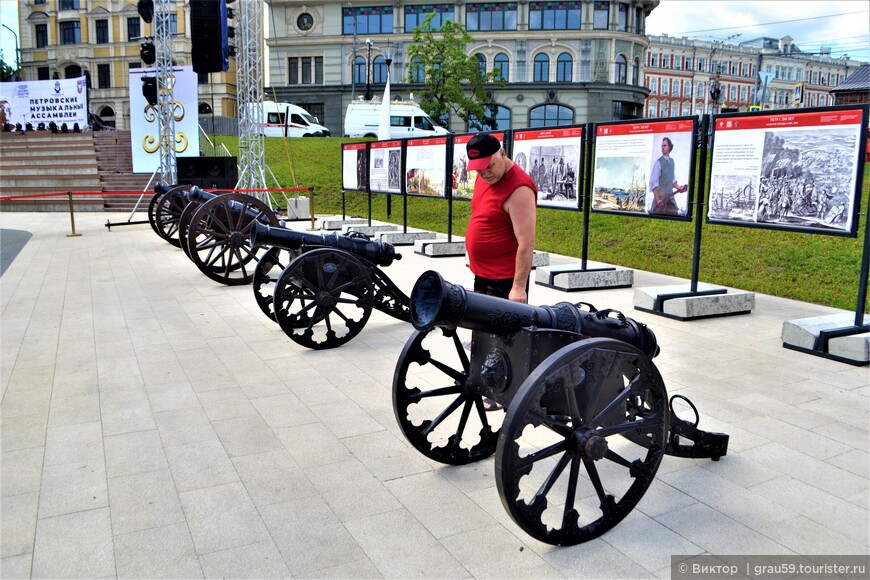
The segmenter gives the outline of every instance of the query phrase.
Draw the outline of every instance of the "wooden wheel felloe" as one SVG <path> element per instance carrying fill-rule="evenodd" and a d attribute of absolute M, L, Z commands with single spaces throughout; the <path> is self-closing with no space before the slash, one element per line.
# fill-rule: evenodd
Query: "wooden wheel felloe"
<path fill-rule="evenodd" d="M 416 331 L 407 342 L 399 358 L 393 380 L 393 407 L 395 416 L 406 438 L 421 453 L 433 460 L 452 465 L 461 465 L 485 459 L 495 453 L 498 434 L 504 414 L 503 410 L 487 413 L 484 408 L 482 395 L 472 390 L 469 383 L 469 358 L 456 332 L 437 328 L 427 331 Z"/>
<path fill-rule="evenodd" d="M 239 285 L 251 283 L 254 269 L 251 262 L 256 260 L 260 248 L 251 246 L 249 238 L 253 224 L 259 221 L 274 226 L 279 226 L 277 218 L 268 206 L 258 199 L 248 195 L 236 193 L 229 193 L 211 199 L 204 203 L 194 212 L 187 230 L 188 255 L 204 275 L 220 283 L 227 285 Z"/>
<path fill-rule="evenodd" d="M 543 361 L 523 382 L 511 403 L 498 442 L 495 463 L 497 486 L 504 506 L 515 522 L 530 535 L 543 542 L 559 545 L 577 544 L 596 538 L 616 525 L 633 510 L 653 480 L 666 448 L 669 421 L 667 393 L 660 375 L 650 359 L 634 347 L 613 339 L 595 338 L 580 341 L 562 348 Z"/>
<path fill-rule="evenodd" d="M 279 277 L 293 259 L 299 255 L 300 251 L 286 249 L 274 246 L 261 256 L 255 268 L 253 279 L 253 289 L 256 302 L 262 311 L 272 320 L 276 321 L 274 310 L 274 293 Z"/>
<path fill-rule="evenodd" d="M 149 204 L 148 215 L 151 226 L 160 237 L 176 247 L 180 247 L 180 242 L 178 236 L 178 227 L 180 216 L 187 203 L 182 194 L 187 186 L 181 185 L 172 188 L 163 194 L 153 196 Z"/>
<path fill-rule="evenodd" d="M 301 254 L 291 262 L 278 279 L 274 292 L 274 309 L 277 320 L 283 331 L 296 343 L 310 349 L 325 349 L 334 348 L 346 343 L 359 333 L 365 325 L 372 311 L 374 290 L 370 274 L 366 266 L 348 252 L 326 248 L 318 248 Z"/>

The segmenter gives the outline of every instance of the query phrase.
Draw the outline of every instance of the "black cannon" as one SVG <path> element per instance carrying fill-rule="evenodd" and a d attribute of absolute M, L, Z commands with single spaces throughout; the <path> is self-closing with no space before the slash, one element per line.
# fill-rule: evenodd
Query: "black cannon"
<path fill-rule="evenodd" d="M 257 302 L 263 312 L 278 322 L 284 332 L 296 343 L 311 349 L 333 348 L 348 342 L 362 330 L 374 308 L 405 322 L 410 322 L 409 299 L 380 269 L 401 258 L 391 244 L 372 241 L 361 234 L 313 234 L 257 223 L 251 228 L 250 243 L 251 247 L 272 246 L 261 258 L 255 270 L 254 291 Z M 290 254 L 282 258 L 280 251 Z"/>
<path fill-rule="evenodd" d="M 727 453 L 728 435 L 699 430 L 697 409 L 681 394 L 669 399 L 662 379 L 652 359 L 660 349 L 650 328 L 613 310 L 588 310 L 569 303 L 537 307 L 471 292 L 444 281 L 438 273 L 429 270 L 418 279 L 410 298 L 411 321 L 415 329 L 399 357 L 393 380 L 393 405 L 396 418 L 409 443 L 429 458 L 452 465 L 468 464 L 495 454 L 496 483 L 503 505 L 516 523 L 537 540 L 558 545 L 578 544 L 600 536 L 627 516 L 649 487 L 664 455 L 718 460 Z M 695 416 L 691 422 L 677 418 L 674 406 L 689 407 Z M 471 330 L 470 355 L 460 338 L 458 327 Z M 502 412 L 486 413 L 485 400 L 499 403 Z"/>
<path fill-rule="evenodd" d="M 157 233 L 173 245 L 181 247 L 203 274 L 220 283 L 228 285 L 250 284 L 254 277 L 254 267 L 258 259 L 258 248 L 249 246 L 249 234 L 253 223 L 262 223 L 278 227 L 280 223 L 274 211 L 264 202 L 250 195 L 222 191 L 208 192 L 196 186 L 179 185 L 171 187 L 159 183 L 155 187 L 155 194 L 149 206 L 149 220 Z"/>

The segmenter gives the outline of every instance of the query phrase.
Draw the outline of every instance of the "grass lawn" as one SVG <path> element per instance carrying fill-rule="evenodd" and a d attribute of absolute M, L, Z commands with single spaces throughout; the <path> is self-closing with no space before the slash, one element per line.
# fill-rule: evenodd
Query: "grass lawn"
<path fill-rule="evenodd" d="M 869 164 L 865 168 L 858 239 L 733 226 L 702 224 L 699 281 L 835 307 L 854 312 L 857 305 L 870 180 Z M 596 213 L 591 213 L 589 222 L 588 259 L 691 279 L 695 223 Z M 290 139 L 266 138 L 266 162 L 283 187 L 312 187 L 311 208 L 315 214 L 336 214 L 342 211 L 341 171 L 341 144 L 358 140 L 332 138 L 324 139 Z M 538 209 L 536 249 L 576 257 L 581 256 L 583 217 L 580 212 L 549 209 Z M 407 222 L 409 227 L 444 233 L 448 232 L 448 203 L 440 198 L 408 197 Z M 372 202 L 372 219 L 402 224 L 404 217 L 402 197 L 393 196 L 391 216 L 387 215 L 387 195 L 376 194 Z M 368 198 L 363 192 L 348 192 L 345 197 L 347 215 L 368 216 Z M 470 210 L 469 202 L 454 202 L 452 234 L 464 236 Z M 238 140 L 232 137 L 217 137 L 234 155 L 238 152 Z"/>

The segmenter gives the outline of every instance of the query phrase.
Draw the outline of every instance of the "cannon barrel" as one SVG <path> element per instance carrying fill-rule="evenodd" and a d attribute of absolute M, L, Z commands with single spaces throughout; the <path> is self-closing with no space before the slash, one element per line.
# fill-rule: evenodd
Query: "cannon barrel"
<path fill-rule="evenodd" d="M 401 259 L 401 254 L 397 254 L 392 244 L 351 237 L 345 235 L 329 234 L 314 234 L 296 231 L 286 228 L 276 228 L 260 223 L 256 223 L 250 234 L 250 242 L 252 246 L 275 246 L 290 250 L 298 250 L 305 246 L 335 248 L 345 251 L 382 267 L 387 267 L 395 260 Z"/>
<path fill-rule="evenodd" d="M 612 310 L 585 311 L 573 304 L 564 301 L 552 306 L 533 306 L 493 296 L 467 291 L 462 287 L 445 281 L 439 273 L 430 270 L 421 274 L 412 291 L 410 301 L 411 320 L 415 329 L 425 331 L 437 327 L 454 329 L 458 327 L 504 335 L 512 334 L 524 327 L 534 326 L 538 328 L 568 331 L 590 337 L 607 337 L 623 341 L 636 347 L 652 359 L 659 351 L 655 335 L 646 325 L 617 313 L 617 317 L 611 317 Z"/>

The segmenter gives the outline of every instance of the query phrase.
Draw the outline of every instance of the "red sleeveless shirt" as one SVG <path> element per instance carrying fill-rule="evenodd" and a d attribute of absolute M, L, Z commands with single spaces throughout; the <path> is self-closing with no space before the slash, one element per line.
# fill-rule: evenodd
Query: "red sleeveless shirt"
<path fill-rule="evenodd" d="M 527 186 L 537 195 L 537 189 L 535 183 L 523 169 L 515 163 L 496 184 L 490 184 L 480 178 L 476 179 L 471 203 L 472 212 L 466 234 L 465 242 L 471 271 L 474 275 L 490 279 L 506 279 L 514 277 L 518 242 L 514 234 L 511 219 L 503 207 L 504 201 L 520 187 Z"/>

